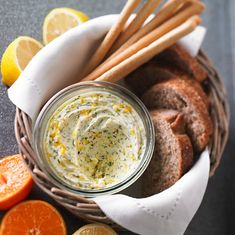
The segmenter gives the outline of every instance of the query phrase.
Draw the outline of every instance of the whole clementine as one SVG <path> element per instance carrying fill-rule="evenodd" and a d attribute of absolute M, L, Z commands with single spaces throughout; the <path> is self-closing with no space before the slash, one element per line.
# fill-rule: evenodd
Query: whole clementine
<path fill-rule="evenodd" d="M 29 171 L 25 165 L 22 156 L 19 154 L 11 156 L 2 158 L 0 161 L 0 210 L 5 210 L 10 208 L 13 206 L 26 198 L 32 189 L 33 181 Z"/>
<path fill-rule="evenodd" d="M 65 224 L 63 219 L 57 210 L 52 206 L 48 203 L 43 201 L 37 200 L 30 200 L 21 203 L 17 205 L 7 212 L 2 221 L 0 231 L 0 235 L 66 235 L 66 229 Z"/>

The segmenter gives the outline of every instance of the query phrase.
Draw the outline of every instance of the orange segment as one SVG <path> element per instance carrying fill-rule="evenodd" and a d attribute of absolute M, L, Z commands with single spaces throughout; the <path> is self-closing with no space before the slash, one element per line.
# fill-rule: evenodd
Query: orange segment
<path fill-rule="evenodd" d="M 57 210 L 47 202 L 36 200 L 25 201 L 25 202 L 21 203 L 10 210 L 3 218 L 0 230 L 0 235 L 66 235 L 66 229 L 65 224 L 63 219 Z"/>
<path fill-rule="evenodd" d="M 30 192 L 32 188 L 32 184 L 33 184 L 32 178 L 28 170 L 23 161 L 22 156 L 18 154 L 19 155 L 8 156 L 10 157 L 4 157 L 4 158 L 0 160 L 0 210 L 3 210 L 8 209 L 17 203 L 21 201 L 27 197 Z"/>
<path fill-rule="evenodd" d="M 98 224 L 98 223 L 96 224 L 92 224 L 86 225 L 82 227 L 77 231 L 72 235 L 117 235 L 117 234 L 112 228 L 107 225 L 103 224 Z"/>

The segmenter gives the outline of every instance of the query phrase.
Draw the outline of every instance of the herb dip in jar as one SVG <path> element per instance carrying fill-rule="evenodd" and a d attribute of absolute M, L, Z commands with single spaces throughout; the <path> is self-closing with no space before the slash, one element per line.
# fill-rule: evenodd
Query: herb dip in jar
<path fill-rule="evenodd" d="M 143 151 L 146 146 L 146 139 L 143 122 L 131 105 L 119 97 L 113 94 L 105 92 L 89 91 L 76 96 L 72 98 L 57 108 L 50 119 L 46 128 L 43 145 L 49 161 L 58 175 L 70 184 L 83 189 L 102 189 L 118 183 L 129 176 L 139 165 Z"/>
<path fill-rule="evenodd" d="M 83 82 L 66 88 L 51 98 L 41 111 L 34 126 L 34 144 L 38 159 L 41 167 L 48 177 L 52 177 L 53 182 L 60 187 L 90 197 L 117 192 L 127 187 L 137 180 L 144 171 L 151 160 L 154 148 L 154 129 L 148 111 L 142 103 L 136 96 L 126 89 L 116 84 L 104 82 Z"/>

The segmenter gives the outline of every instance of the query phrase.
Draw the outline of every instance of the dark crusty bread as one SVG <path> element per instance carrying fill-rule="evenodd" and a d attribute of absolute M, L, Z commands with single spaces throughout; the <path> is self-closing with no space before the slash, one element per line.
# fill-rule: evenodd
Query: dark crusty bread
<path fill-rule="evenodd" d="M 142 66 L 126 77 L 126 82 L 129 88 L 138 96 L 142 96 L 144 92 L 148 90 L 150 87 L 159 82 L 176 77 L 176 75 L 169 70 L 166 66 L 158 66 L 157 64 L 153 63 L 152 64 L 151 61 Z"/>
<path fill-rule="evenodd" d="M 191 56 L 181 45 L 175 44 L 161 53 L 145 64 L 143 65 L 126 77 L 126 82 L 129 87 L 137 96 L 141 96 L 145 91 L 155 84 L 161 81 L 174 78 L 176 76 L 189 79 L 193 78 L 199 81 L 202 81 L 207 78 L 207 73 L 202 66 L 198 63 L 196 59 Z M 200 86 L 200 84 L 197 85 Z"/>
<path fill-rule="evenodd" d="M 192 166 L 193 162 L 193 152 L 191 143 L 189 137 L 185 133 L 183 115 L 177 111 L 173 110 L 157 110 L 150 112 L 154 125 L 156 138 L 155 145 L 155 149 L 153 157 L 146 171 L 143 176 L 143 184 L 142 184 L 144 196 L 149 196 L 160 192 L 170 187 Z"/>
<path fill-rule="evenodd" d="M 188 134 L 192 141 L 195 150 L 199 152 L 203 150 L 206 146 L 212 133 L 212 122 L 209 114 L 207 105 L 204 100 L 205 94 L 202 96 L 203 90 L 198 86 L 194 84 L 198 83 L 194 80 L 181 79 L 177 78 L 158 83 L 152 87 L 142 96 L 142 100 L 149 109 L 154 109 L 161 108 L 178 110 L 184 114 L 186 125 L 186 129 Z"/>
<path fill-rule="evenodd" d="M 197 90 L 197 91 L 203 99 L 207 107 L 209 107 L 209 104 L 208 99 L 205 93 L 202 88 L 200 83 L 191 79 L 181 71 L 171 67 L 165 64 L 155 63 L 150 62 L 142 66 L 135 71 L 129 76 L 126 79 L 127 84 L 132 91 L 138 96 L 140 97 L 152 86 L 162 81 L 178 78 L 190 80 L 188 81 L 193 84 Z"/>
<path fill-rule="evenodd" d="M 178 44 L 174 44 L 174 45 L 165 50 L 152 60 L 156 63 L 164 64 L 168 65 L 172 69 L 188 75 L 200 82 L 205 80 L 206 79 L 208 74 L 207 73 L 205 69 L 199 64 L 197 60 L 190 55 L 183 47 Z"/>

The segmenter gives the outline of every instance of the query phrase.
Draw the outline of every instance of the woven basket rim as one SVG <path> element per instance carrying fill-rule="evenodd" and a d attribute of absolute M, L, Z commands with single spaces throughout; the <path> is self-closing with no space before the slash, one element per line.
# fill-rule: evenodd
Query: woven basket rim
<path fill-rule="evenodd" d="M 15 134 L 19 146 L 19 150 L 32 174 L 35 183 L 48 195 L 75 215 L 80 218 L 88 222 L 100 222 L 109 224 L 117 228 L 121 228 L 104 214 L 97 204 L 91 199 L 66 191 L 55 186 L 40 168 L 31 143 L 32 137 L 31 120 L 27 115 L 18 108 L 16 109 L 15 126 Z M 230 113 L 227 95 L 223 82 L 218 73 L 211 62 L 203 51 L 200 51 L 197 59 L 208 73 L 208 78 L 203 85 L 206 87 L 211 104 L 211 108 L 210 112 L 214 126 L 214 133 L 208 146 L 209 148 L 211 165 L 210 172 L 210 176 L 213 176 L 218 167 L 227 142 L 229 133 L 229 125 Z"/>

